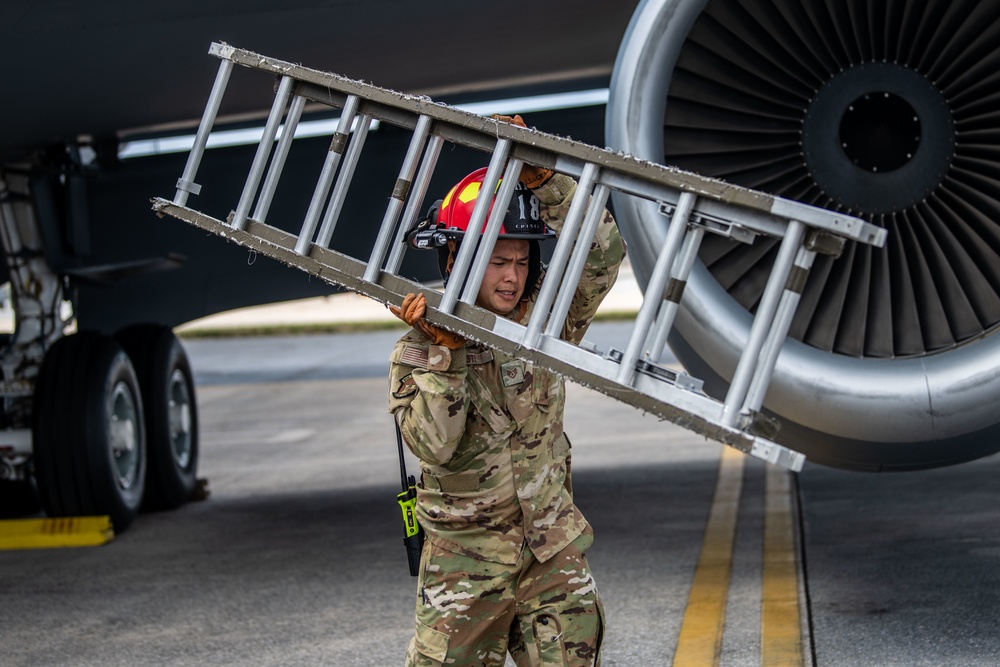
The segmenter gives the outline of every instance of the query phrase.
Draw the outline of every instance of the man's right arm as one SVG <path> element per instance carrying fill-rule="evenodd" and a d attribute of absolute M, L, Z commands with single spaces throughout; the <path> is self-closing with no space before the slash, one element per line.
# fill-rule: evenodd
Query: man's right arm
<path fill-rule="evenodd" d="M 421 460 L 432 465 L 443 465 L 452 458 L 464 434 L 469 403 L 466 381 L 467 370 L 464 347 L 457 350 L 416 340 L 420 335 L 406 336 L 397 345 L 390 358 L 389 412 L 393 414 L 410 449 Z"/>

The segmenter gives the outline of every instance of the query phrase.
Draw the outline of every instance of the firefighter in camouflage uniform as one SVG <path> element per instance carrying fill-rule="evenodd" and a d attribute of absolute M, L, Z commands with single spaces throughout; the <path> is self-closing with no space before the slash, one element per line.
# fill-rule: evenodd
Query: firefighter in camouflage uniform
<path fill-rule="evenodd" d="M 462 339 L 423 320 L 425 297 L 411 293 L 394 313 L 414 328 L 401 338 L 390 355 L 390 406 L 409 449 L 420 459 L 422 472 L 417 495 L 417 517 L 427 536 L 421 559 L 416 610 L 416 630 L 405 657 L 407 666 L 503 666 L 508 650 L 518 666 L 599 666 L 604 623 L 602 604 L 585 555 L 593 539 L 592 529 L 573 501 L 570 473 L 570 442 L 563 431 L 564 389 L 562 378 L 528 362 Z M 479 306 L 524 324 L 529 320 L 544 274 L 538 242 L 559 233 L 577 186 L 573 178 L 525 164 L 476 301 Z M 626 249 L 612 216 L 605 210 L 562 331 L 562 338 L 578 345 L 615 280 Z M 445 232 L 438 250 L 446 281 L 461 238 L 467 226 L 486 170 L 478 170 L 456 185 L 423 225 L 423 231 Z M 407 238 L 412 245 L 424 247 L 413 232 Z M 496 117 L 523 126 L 520 117 Z"/>

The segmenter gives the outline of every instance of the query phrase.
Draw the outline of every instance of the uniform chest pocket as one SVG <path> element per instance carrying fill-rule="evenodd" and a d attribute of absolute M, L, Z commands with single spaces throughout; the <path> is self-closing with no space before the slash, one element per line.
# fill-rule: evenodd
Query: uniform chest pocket
<path fill-rule="evenodd" d="M 559 378 L 544 370 L 536 367 L 531 370 L 523 383 L 507 389 L 507 409 L 519 424 L 523 424 L 535 410 L 545 413 L 549 413 L 550 405 L 555 403 L 551 400 L 558 397 L 560 382 Z"/>
<path fill-rule="evenodd" d="M 467 374 L 470 391 L 470 400 L 476 411 L 495 433 L 499 434 L 504 433 L 508 434 L 513 431 L 514 423 L 500 407 L 494 399 L 488 388 L 477 373 L 473 371 Z"/>

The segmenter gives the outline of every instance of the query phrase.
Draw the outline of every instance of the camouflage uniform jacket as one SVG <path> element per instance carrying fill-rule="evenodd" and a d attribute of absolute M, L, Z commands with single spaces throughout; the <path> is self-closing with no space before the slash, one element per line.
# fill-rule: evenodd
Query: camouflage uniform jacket
<path fill-rule="evenodd" d="M 563 433 L 564 389 L 562 378 L 532 364 L 472 343 L 457 350 L 431 345 L 421 333 L 413 329 L 400 339 L 390 357 L 389 411 L 394 413 L 408 447 L 421 461 L 422 479 L 418 487 L 417 517 L 430 541 L 447 550 L 492 562 L 515 564 L 525 543 L 542 563 L 571 543 L 588 525 L 572 501 L 569 442 Z M 612 216 L 606 211 L 595 236 L 561 336 L 567 341 L 580 343 L 600 304 L 615 282 L 625 249 Z M 541 202 L 541 217 L 557 234 L 562 227 L 576 188 L 574 179 L 558 174 L 534 192 Z M 530 290 L 526 308 L 517 308 L 509 317 L 527 323 L 542 279 Z"/>

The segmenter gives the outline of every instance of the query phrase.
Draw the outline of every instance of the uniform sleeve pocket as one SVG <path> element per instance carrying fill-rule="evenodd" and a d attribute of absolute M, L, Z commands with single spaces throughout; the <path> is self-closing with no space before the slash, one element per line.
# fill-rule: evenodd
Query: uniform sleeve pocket
<path fill-rule="evenodd" d="M 424 656 L 439 663 L 443 663 L 447 657 L 449 639 L 447 635 L 423 624 L 418 621 L 416 624 L 415 641 L 414 645 L 417 651 Z"/>
<path fill-rule="evenodd" d="M 554 440 L 552 444 L 552 452 L 554 457 L 559 457 L 567 455 L 570 449 L 570 443 L 568 438 L 564 432 L 559 437 Z"/>
<path fill-rule="evenodd" d="M 537 369 L 534 376 L 532 389 L 533 397 L 533 402 L 537 405 L 547 407 L 549 403 L 550 379 L 549 373 L 541 369 Z"/>

